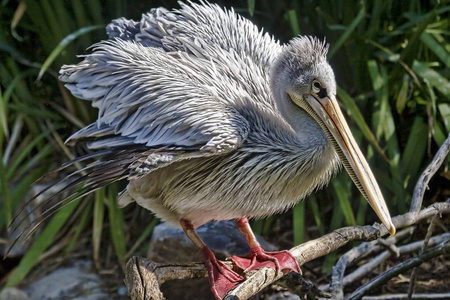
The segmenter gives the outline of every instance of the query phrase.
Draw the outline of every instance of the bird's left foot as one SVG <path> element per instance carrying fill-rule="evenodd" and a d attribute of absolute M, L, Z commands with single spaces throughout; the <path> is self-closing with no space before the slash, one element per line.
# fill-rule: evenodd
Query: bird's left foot
<path fill-rule="evenodd" d="M 250 254 L 242 257 L 232 256 L 230 259 L 236 267 L 243 270 L 244 274 L 252 270 L 258 269 L 264 267 L 274 268 L 276 272 L 281 271 L 287 273 L 290 271 L 294 271 L 301 274 L 301 271 L 297 262 L 294 256 L 288 251 L 267 252 L 259 246 L 251 248 Z"/>

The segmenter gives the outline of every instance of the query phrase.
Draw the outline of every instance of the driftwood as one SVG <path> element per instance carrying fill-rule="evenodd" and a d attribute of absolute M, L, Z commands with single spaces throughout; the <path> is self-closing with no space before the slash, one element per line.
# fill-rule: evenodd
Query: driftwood
<path fill-rule="evenodd" d="M 412 230 L 408 227 L 428 218 L 435 219 L 450 213 L 450 201 L 436 203 L 420 211 L 423 196 L 430 178 L 438 169 L 450 150 L 450 134 L 444 144 L 438 152 L 430 165 L 424 172 L 417 183 L 413 197 L 410 212 L 392 218 L 393 222 L 397 229 L 406 228 L 395 236 L 385 240 L 379 238 L 388 234 L 387 228 L 377 223 L 371 226 L 352 226 L 341 228 L 319 238 L 295 247 L 289 250 L 297 260 L 300 267 L 307 262 L 328 254 L 352 241 L 366 241 L 342 256 L 333 269 L 332 280 L 329 287 L 316 287 L 290 273 L 286 275 L 269 268 L 264 268 L 251 272 L 248 276 L 247 280 L 228 293 L 224 299 L 230 300 L 247 299 L 272 283 L 276 282 L 298 293 L 336 299 L 343 299 L 343 289 L 346 284 L 362 277 L 371 271 L 376 266 L 391 256 L 414 251 L 421 250 L 419 255 L 401 264 L 378 276 L 356 290 L 348 299 L 360 299 L 370 290 L 386 282 L 400 272 L 417 267 L 422 263 L 437 256 L 450 252 L 450 234 L 447 233 L 432 237 L 432 225 L 430 227 L 425 240 L 398 247 L 396 243 L 403 238 L 412 234 Z M 152 262 L 144 258 L 134 257 L 127 262 L 125 281 L 132 299 L 147 300 L 160 300 L 165 298 L 158 287 L 167 280 L 207 277 L 207 273 L 202 263 L 165 264 Z M 360 259 L 379 252 L 384 251 L 367 264 L 362 266 L 352 273 L 344 277 L 346 267 Z M 425 295 L 421 299 L 443 299 L 441 295 Z M 403 295 L 393 295 L 388 299 L 408 299 L 408 294 Z M 302 288 L 295 288 L 293 282 L 299 284 Z M 418 295 L 413 295 L 410 291 L 412 299 L 418 299 Z M 325 293 L 323 289 L 328 289 L 332 294 Z M 372 299 L 383 299 L 381 296 Z M 411 291 L 414 283 L 412 279 Z"/>

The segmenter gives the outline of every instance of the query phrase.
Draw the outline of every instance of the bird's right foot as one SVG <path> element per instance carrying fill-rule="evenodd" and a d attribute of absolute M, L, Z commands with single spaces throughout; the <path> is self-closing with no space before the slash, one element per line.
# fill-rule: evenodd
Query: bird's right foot
<path fill-rule="evenodd" d="M 235 287 L 246 279 L 229 268 L 224 262 L 217 260 L 214 254 L 201 239 L 195 231 L 192 222 L 186 219 L 180 219 L 180 223 L 187 237 L 197 246 L 200 251 L 206 268 L 208 272 L 209 279 L 211 284 L 211 289 L 216 299 L 222 299 L 231 290 Z"/>
<path fill-rule="evenodd" d="M 245 280 L 245 278 L 232 270 L 224 263 L 216 258 L 209 248 L 205 247 L 201 251 L 205 265 L 207 270 L 211 285 L 211 289 L 216 299 L 221 299 L 226 296 L 227 293 L 238 285 Z"/>

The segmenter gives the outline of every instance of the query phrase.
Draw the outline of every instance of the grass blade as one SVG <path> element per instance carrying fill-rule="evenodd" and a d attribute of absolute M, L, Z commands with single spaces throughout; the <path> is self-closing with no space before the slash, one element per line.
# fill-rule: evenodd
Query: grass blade
<path fill-rule="evenodd" d="M 366 15 L 365 1 L 360 1 L 361 8 L 360 9 L 356 17 L 351 23 L 340 37 L 334 44 L 331 48 L 328 54 L 328 59 L 332 60 L 331 59 L 334 55 L 350 36 L 353 31 L 355 30 L 359 23 L 363 20 Z"/>
<path fill-rule="evenodd" d="M 421 41 L 427 45 L 428 47 L 440 60 L 442 62 L 448 67 L 446 68 L 450 68 L 450 55 L 443 46 L 434 39 L 432 35 L 426 32 L 423 32 L 421 36 Z"/>
<path fill-rule="evenodd" d="M 100 29 L 106 27 L 103 25 L 92 25 L 94 26 L 89 26 L 82 28 L 81 28 L 69 35 L 64 38 L 50 54 L 44 62 L 40 70 L 37 78 L 36 81 L 40 81 L 43 75 L 53 62 L 66 47 L 74 40 L 80 36 L 94 30 Z"/>
<path fill-rule="evenodd" d="M 347 225 L 356 225 L 356 220 L 352 208 L 351 202 L 351 198 L 349 193 L 350 189 L 350 180 L 347 179 L 345 173 L 340 173 L 335 180 L 332 180 L 332 185 L 337 198 L 339 203 L 340 208 L 344 216 Z"/>
<path fill-rule="evenodd" d="M 251 17 L 252 16 L 254 15 L 255 4 L 255 0 L 247 0 L 248 11 Z"/>
<path fill-rule="evenodd" d="M 0 132 L 1 138 L 0 147 L 3 143 L 3 139 L 8 139 L 9 137 L 9 129 L 7 121 L 8 110 L 7 107 L 6 99 L 3 98 L 3 94 L 1 88 L 0 90 Z"/>
<path fill-rule="evenodd" d="M 114 246 L 115 253 L 117 257 L 122 268 L 125 269 L 125 263 L 126 246 L 125 227 L 125 223 L 123 217 L 122 210 L 116 205 L 116 201 L 118 193 L 116 186 L 114 184 L 108 187 L 108 194 L 107 201 L 109 217 L 110 227 L 110 232 L 111 236 Z"/>
<path fill-rule="evenodd" d="M 159 222 L 160 221 L 156 218 L 154 218 L 141 234 L 140 234 L 138 239 L 130 249 L 125 255 L 125 259 L 129 259 L 131 256 L 135 255 L 135 253 L 142 243 L 149 237 L 152 232 L 154 228 Z"/>
<path fill-rule="evenodd" d="M 1 196 L 2 202 L 2 206 L 0 206 L 0 214 L 1 218 L 0 225 L 0 229 L 4 226 L 5 226 L 9 225 L 12 219 L 12 206 L 8 179 L 6 175 L 6 168 L 3 162 L 3 160 L 0 160 L 0 189 L 2 197 Z"/>
<path fill-rule="evenodd" d="M 443 76 L 437 72 L 426 65 L 425 63 L 415 60 L 412 67 L 413 71 L 417 73 L 417 75 L 423 79 L 425 79 L 434 87 L 438 90 L 450 101 L 450 82 Z"/>
<path fill-rule="evenodd" d="M 320 235 L 324 235 L 325 233 L 324 223 L 322 221 L 322 215 L 320 212 L 319 207 L 317 203 L 317 199 L 314 194 L 311 194 L 305 201 L 311 210 L 315 221 L 315 223 L 318 228 Z"/>
<path fill-rule="evenodd" d="M 335 198 L 333 208 L 333 212 L 330 223 L 330 231 L 340 228 L 343 224 L 344 219 L 344 215 L 338 199 Z M 334 265 L 337 259 L 337 254 L 336 252 L 332 252 L 326 256 L 324 262 L 322 266 L 322 272 L 325 273 L 329 272 Z"/>
<path fill-rule="evenodd" d="M 404 175 L 405 180 L 405 184 L 404 188 L 407 188 L 409 185 L 411 192 L 414 187 L 421 164 L 421 160 L 417 160 L 417 157 L 424 157 L 427 147 L 428 128 L 421 117 L 415 117 L 405 148 L 400 161 L 401 170 Z"/>
<path fill-rule="evenodd" d="M 80 236 L 87 223 L 88 217 L 90 216 L 92 208 L 92 205 L 88 205 L 87 209 L 82 208 L 84 207 L 79 207 L 84 209 L 84 211 L 80 219 L 76 224 L 76 228 L 75 232 L 71 238 L 70 242 L 69 242 L 64 251 L 64 256 L 68 256 L 73 250 L 77 244 Z"/>
<path fill-rule="evenodd" d="M 94 211 L 93 216 L 92 235 L 93 253 L 93 257 L 95 265 L 97 269 L 101 269 L 99 257 L 100 252 L 101 240 L 103 228 L 104 218 L 105 191 L 105 189 L 101 188 L 95 192 Z"/>
<path fill-rule="evenodd" d="M 356 123 L 364 136 L 377 150 L 388 163 L 389 159 L 388 158 L 382 149 L 366 121 L 365 120 L 355 101 L 349 94 L 339 87 L 338 86 L 337 93 L 339 98 L 343 103 L 346 110 L 348 110 L 352 118 Z"/>
<path fill-rule="evenodd" d="M 296 205 L 293 209 L 293 231 L 294 245 L 298 245 L 304 242 L 305 238 L 304 234 L 305 226 L 305 201 L 302 201 Z"/>
<path fill-rule="evenodd" d="M 38 262 L 40 257 L 48 246 L 52 243 L 55 236 L 63 226 L 68 219 L 72 214 L 73 210 L 77 207 L 79 201 L 77 200 L 63 207 L 56 213 L 48 224 L 38 236 L 21 260 L 19 264 L 9 275 L 5 287 L 11 287 L 16 285 L 22 281 L 25 277 Z"/>
<path fill-rule="evenodd" d="M 32 140 L 32 142 L 27 145 L 20 153 L 17 157 L 8 167 L 8 169 L 6 175 L 7 178 L 11 178 L 16 171 L 19 166 L 27 156 L 34 148 L 37 144 L 38 143 L 51 134 L 55 129 L 48 129 L 48 130 L 42 133 L 38 136 Z"/>
<path fill-rule="evenodd" d="M 298 21 L 297 14 L 295 10 L 289 10 L 287 15 L 289 20 L 292 31 L 295 36 L 300 35 L 300 29 Z"/>

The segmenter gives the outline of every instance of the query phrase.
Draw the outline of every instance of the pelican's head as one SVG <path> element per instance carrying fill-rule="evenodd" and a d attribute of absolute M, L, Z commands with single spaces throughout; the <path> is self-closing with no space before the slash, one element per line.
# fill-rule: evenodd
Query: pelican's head
<path fill-rule="evenodd" d="M 295 119 L 292 112 L 287 112 L 287 107 L 297 107 L 294 111 L 300 109 L 308 114 L 318 123 L 333 146 L 346 170 L 358 188 L 391 234 L 395 234 L 395 228 L 393 224 L 385 201 L 378 185 L 345 120 L 336 99 L 336 84 L 333 71 L 326 58 L 328 50 L 328 44 L 312 37 L 300 37 L 292 39 L 283 49 L 272 70 L 272 90 L 283 114 L 291 116 L 287 118 Z M 301 130 L 301 126 L 297 126 L 297 130 Z M 281 101 L 289 103 L 279 103 Z"/>

